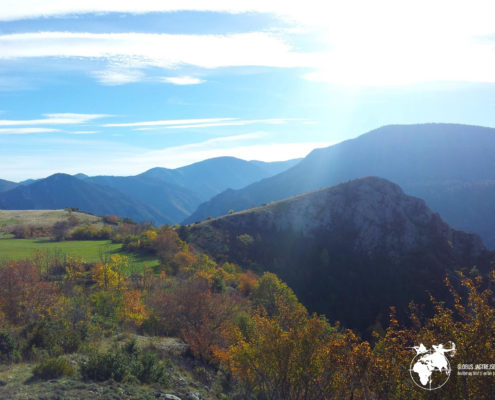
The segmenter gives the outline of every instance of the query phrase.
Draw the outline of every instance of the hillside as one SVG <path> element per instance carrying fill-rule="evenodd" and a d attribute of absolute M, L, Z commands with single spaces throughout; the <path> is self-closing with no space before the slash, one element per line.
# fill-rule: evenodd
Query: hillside
<path fill-rule="evenodd" d="M 326 314 L 332 321 L 339 320 L 346 326 L 364 331 L 377 322 L 386 322 L 389 306 L 396 305 L 400 312 L 405 312 L 410 301 L 414 300 L 421 304 L 427 303 L 427 290 L 442 298 L 446 295 L 442 282 L 444 276 L 458 269 L 469 269 L 474 265 L 483 270 L 486 250 L 479 237 L 452 229 L 425 205 L 423 200 L 405 195 L 399 186 L 380 178 L 370 177 L 353 181 L 205 222 L 190 226 L 191 241 L 218 259 L 230 260 L 257 270 L 271 270 L 287 282 L 310 311 Z"/>
<path fill-rule="evenodd" d="M 94 223 L 100 220 L 100 217 L 81 212 L 71 212 L 61 209 L 59 210 L 0 210 L 0 226 L 9 228 L 13 225 L 20 224 L 25 224 L 41 226 L 50 226 L 57 222 L 66 220 L 71 214 L 83 223 Z"/>
<path fill-rule="evenodd" d="M 113 214 L 122 217 L 129 217 L 139 221 L 151 220 L 155 218 L 157 213 L 149 207 L 137 201 L 114 189 L 83 181 L 77 178 L 64 174 L 56 174 L 47 178 L 38 180 L 31 184 L 19 186 L 12 190 L 0 194 L 0 208 L 9 210 L 38 209 L 51 209 L 78 208 L 83 211 L 100 215 Z"/>
<path fill-rule="evenodd" d="M 371 175 L 385 178 L 396 182 L 409 194 L 423 198 L 430 207 L 455 228 L 480 234 L 490 248 L 495 248 L 495 197 L 491 197 L 495 190 L 495 129 L 482 127 L 450 124 L 425 124 L 421 125 L 395 125 L 383 127 L 358 137 L 327 148 L 314 150 L 298 164 L 288 170 L 239 190 L 227 190 L 202 205 L 184 223 L 190 223 L 225 214 L 231 209 L 238 211 L 357 178 Z"/>
<path fill-rule="evenodd" d="M 18 185 L 17 183 L 8 181 L 6 180 L 0 179 L 0 192 L 4 192 L 10 190 L 14 188 Z"/>

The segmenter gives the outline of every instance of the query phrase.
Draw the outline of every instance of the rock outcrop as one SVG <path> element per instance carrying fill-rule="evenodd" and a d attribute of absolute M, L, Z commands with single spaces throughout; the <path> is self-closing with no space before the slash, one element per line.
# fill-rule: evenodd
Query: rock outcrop
<path fill-rule="evenodd" d="M 193 225 L 190 229 L 194 243 L 218 258 L 236 262 L 244 266 L 273 271 L 285 279 L 310 310 L 327 314 L 332 319 L 338 319 L 353 327 L 366 328 L 378 318 L 388 315 L 388 306 L 400 306 L 404 309 L 411 300 L 423 303 L 428 301 L 427 290 L 442 297 L 446 294 L 442 278 L 459 270 L 470 270 L 474 265 L 482 269 L 488 253 L 479 236 L 452 229 L 420 199 L 406 195 L 398 185 L 378 177 L 367 177 L 334 186 Z"/>

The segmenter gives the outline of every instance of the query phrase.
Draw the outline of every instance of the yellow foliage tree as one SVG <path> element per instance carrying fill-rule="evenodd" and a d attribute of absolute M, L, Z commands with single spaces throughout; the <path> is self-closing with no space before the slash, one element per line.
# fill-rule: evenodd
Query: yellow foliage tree
<path fill-rule="evenodd" d="M 123 292 L 123 305 L 122 310 L 120 314 L 121 319 L 126 323 L 135 325 L 136 326 L 140 326 L 147 317 L 148 319 L 148 314 L 144 305 L 142 301 L 142 293 L 138 290 L 128 290 Z"/>
<path fill-rule="evenodd" d="M 99 287 L 106 289 L 115 289 L 120 290 L 125 288 L 125 276 L 122 271 L 128 268 L 128 258 L 117 254 L 110 256 L 110 261 L 106 263 L 98 263 L 93 269 L 93 278 Z"/>

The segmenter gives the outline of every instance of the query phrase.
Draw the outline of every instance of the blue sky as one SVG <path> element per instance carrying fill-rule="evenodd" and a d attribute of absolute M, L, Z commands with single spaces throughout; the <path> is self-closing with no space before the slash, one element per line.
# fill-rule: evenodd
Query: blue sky
<path fill-rule="evenodd" d="M 55 172 L 124 175 L 135 174 L 156 166 L 173 168 L 212 157 L 225 155 L 270 161 L 304 156 L 312 149 L 352 138 L 381 125 L 403 123 L 448 122 L 495 126 L 495 26 L 492 20 L 495 10 L 490 1 L 391 1 L 305 2 L 196 0 L 86 1 L 61 1 L 3 0 L 0 12 L 0 178 L 16 181 L 47 176 Z"/>

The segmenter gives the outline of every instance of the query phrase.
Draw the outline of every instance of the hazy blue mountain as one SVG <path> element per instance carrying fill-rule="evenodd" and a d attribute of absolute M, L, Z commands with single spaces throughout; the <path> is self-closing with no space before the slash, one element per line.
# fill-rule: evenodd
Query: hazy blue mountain
<path fill-rule="evenodd" d="M 154 208 L 160 213 L 161 217 L 155 220 L 156 223 L 178 223 L 188 216 L 203 202 L 228 188 L 240 188 L 249 184 L 278 173 L 296 164 L 299 160 L 267 163 L 258 161 L 247 161 L 231 157 L 220 157 L 207 160 L 176 169 L 154 168 L 135 176 L 126 177 L 102 176 L 83 178 L 87 181 L 114 188 Z"/>
<path fill-rule="evenodd" d="M 325 314 L 333 321 L 339 320 L 346 326 L 364 331 L 378 321 L 386 322 L 390 305 L 398 306 L 399 312 L 405 312 L 410 301 L 415 300 L 419 305 L 428 303 L 428 290 L 440 299 L 447 295 L 442 279 L 460 269 L 468 273 L 475 264 L 483 274 L 487 272 L 490 257 L 479 236 L 452 229 L 420 199 L 405 195 L 399 186 L 381 178 L 368 177 L 297 196 L 260 207 L 209 220 L 189 227 L 189 239 L 197 246 L 205 250 L 219 261 L 232 261 L 255 270 L 271 270 L 285 280 L 310 310 Z"/>
<path fill-rule="evenodd" d="M 489 248 L 495 248 L 495 129 L 482 127 L 451 124 L 426 124 L 422 125 L 393 125 L 380 128 L 353 139 L 322 149 L 315 150 L 295 166 L 277 175 L 252 184 L 239 190 L 227 190 L 203 204 L 184 222 L 189 223 L 225 214 L 231 209 L 238 211 L 276 200 L 365 176 L 373 175 L 389 179 L 401 185 L 405 192 L 422 198 L 450 224 L 456 228 L 481 234 Z"/>
<path fill-rule="evenodd" d="M 29 179 L 21 181 L 18 183 L 21 185 L 28 185 L 35 182 L 37 180 L 35 179 Z"/>
<path fill-rule="evenodd" d="M 270 176 L 277 174 L 297 164 L 301 160 L 298 159 L 280 162 L 273 162 L 247 161 L 232 157 L 219 157 L 206 160 L 176 169 L 154 168 L 137 176 L 140 177 L 152 178 L 186 188 L 195 192 L 200 199 L 208 199 L 217 194 L 229 188 L 237 189 Z"/>
<path fill-rule="evenodd" d="M 89 177 L 88 175 L 82 173 L 78 173 L 78 174 L 71 175 L 73 176 L 80 179 L 85 179 Z"/>
<path fill-rule="evenodd" d="M 143 176 L 117 177 L 107 176 L 99 176 L 86 179 L 83 181 L 95 183 L 104 187 L 115 189 L 140 202 L 155 209 L 157 215 L 153 219 L 153 223 L 160 224 L 168 223 L 173 224 L 178 222 L 190 214 L 202 201 L 194 192 L 178 185 L 151 177 Z"/>
<path fill-rule="evenodd" d="M 4 192 L 10 190 L 14 188 L 19 185 L 17 183 L 5 180 L 0 179 L 0 192 Z"/>
<path fill-rule="evenodd" d="M 114 214 L 120 217 L 129 217 L 139 221 L 149 221 L 157 218 L 159 214 L 151 208 L 112 188 L 105 187 L 64 174 L 56 174 L 47 178 L 38 180 L 28 185 L 21 185 L 7 192 L 0 193 L 0 208 L 5 209 L 59 209 L 72 207 L 99 215 Z"/>
<path fill-rule="evenodd" d="M 97 213 L 107 213 L 130 217 L 140 221 L 144 220 L 159 224 L 173 224 L 178 223 L 188 216 L 203 202 L 229 188 L 240 188 L 278 173 L 297 164 L 301 159 L 277 162 L 246 161 L 232 157 L 220 157 L 207 160 L 176 169 L 154 168 L 135 176 L 102 176 L 90 177 L 81 173 L 73 175 L 57 174 L 49 178 L 36 180 L 30 178 L 18 184 L 0 180 L 0 192 L 5 191 L 5 195 L 0 197 L 0 208 L 45 208 L 78 207 L 85 211 Z M 22 186 L 16 191 L 10 193 L 17 185 Z M 94 205 L 89 202 L 90 198 L 94 200 Z M 78 185 L 77 182 L 82 182 L 87 185 Z M 100 198 L 94 194 L 100 193 Z"/>

